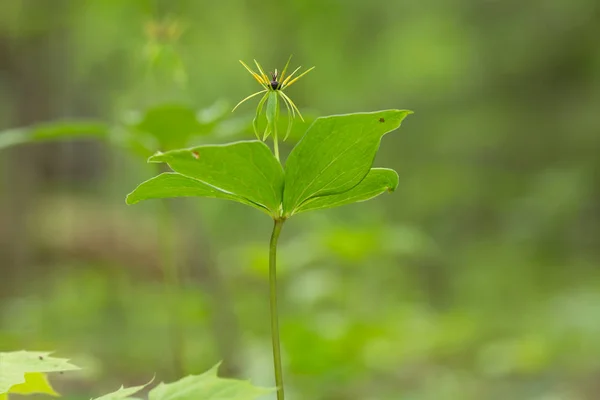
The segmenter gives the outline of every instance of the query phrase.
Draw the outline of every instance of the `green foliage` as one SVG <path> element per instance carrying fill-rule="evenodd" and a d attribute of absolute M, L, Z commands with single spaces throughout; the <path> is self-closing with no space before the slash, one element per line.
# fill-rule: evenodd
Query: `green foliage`
<path fill-rule="evenodd" d="M 372 168 L 361 182 L 350 190 L 337 194 L 318 197 L 314 197 L 306 201 L 297 208 L 296 213 L 313 210 L 329 208 L 368 200 L 377 196 L 387 191 L 392 192 L 397 188 L 399 179 L 397 174 L 394 170 L 381 168 Z"/>
<path fill-rule="evenodd" d="M 173 197 L 173 193 L 176 192 L 178 197 L 197 197 L 220 198 L 237 201 L 257 208 L 262 211 L 264 207 L 259 207 L 254 203 L 245 200 L 244 198 L 227 193 L 193 178 L 188 177 L 177 173 L 169 173 L 167 172 L 152 178 L 138 186 L 132 193 L 127 196 L 127 204 L 135 204 L 142 200 Z"/>
<path fill-rule="evenodd" d="M 25 382 L 13 386 L 9 389 L 8 393 L 0 394 L 0 400 L 4 400 L 8 398 L 8 394 L 28 395 L 31 394 L 45 394 L 53 396 L 59 396 L 59 395 L 50 384 L 46 374 L 41 372 L 37 372 L 33 373 L 25 373 Z"/>
<path fill-rule="evenodd" d="M 278 238 L 285 219 L 298 212 L 332 207 L 367 200 L 386 191 L 392 191 L 398 186 L 398 176 L 395 171 L 387 169 L 371 169 L 381 138 L 387 133 L 398 128 L 410 111 L 392 110 L 334 116 L 319 118 L 310 126 L 302 139 L 291 152 L 286 164 L 285 173 L 279 162 L 277 130 L 278 104 L 278 91 L 269 91 L 266 114 L 268 122 L 265 140 L 269 133 L 273 135 L 274 156 L 265 144 L 259 141 L 241 142 L 219 146 L 204 146 L 155 154 L 149 162 L 166 162 L 177 174 L 163 174 L 141 184 L 126 198 L 129 205 L 145 199 L 192 196 L 225 198 L 263 209 L 275 220 L 269 251 L 270 312 L 275 378 L 278 400 L 284 400 L 284 390 L 278 322 L 276 270 L 276 258 Z M 258 107 L 257 116 L 264 105 L 262 100 Z M 149 400 L 163 400 L 152 396 L 151 392 Z M 187 389 L 176 388 L 176 393 Z M 189 400 L 197 397 L 190 393 Z M 176 385 L 184 385 L 184 380 Z"/>
<path fill-rule="evenodd" d="M 209 185 L 223 194 L 219 196 L 251 205 L 274 216 L 278 213 L 283 187 L 283 170 L 266 145 L 259 141 L 249 141 L 223 145 L 201 146 L 189 149 L 179 150 L 156 154 L 149 159 L 150 162 L 165 162 L 176 172 L 186 177 L 195 179 L 206 185 Z M 170 180 L 171 197 L 178 197 L 182 195 L 189 195 L 189 181 L 185 180 L 174 181 Z M 129 196 L 139 201 L 149 197 L 142 198 L 144 194 L 148 195 L 152 193 L 143 183 Z M 166 197 L 166 187 L 159 197 Z M 156 186 L 152 182 L 150 188 Z M 218 197 L 213 194 L 208 197 Z"/>
<path fill-rule="evenodd" d="M 0 150 L 14 146 L 28 143 L 63 140 L 69 140 L 88 137 L 103 138 L 107 137 L 110 129 L 108 125 L 100 121 L 86 120 L 65 120 L 33 125 L 30 127 L 11 129 L 0 133 Z"/>
<path fill-rule="evenodd" d="M 123 399 L 130 398 L 130 396 L 138 392 L 152 382 L 145 383 L 147 384 L 132 387 L 124 388 L 122 385 L 120 389 L 97 398 L 92 400 L 118 400 Z"/>
<path fill-rule="evenodd" d="M 203 146 L 157 154 L 149 159 L 150 162 L 166 162 L 179 176 L 172 174 L 164 174 L 142 183 L 126 198 L 129 205 L 142 200 L 171 197 L 187 197 L 191 196 L 221 198 L 237 201 L 265 211 L 274 218 L 281 216 L 288 217 L 298 212 L 338 206 L 367 200 L 387 191 L 393 191 L 398 183 L 398 176 L 394 171 L 386 169 L 370 169 L 381 139 L 387 133 L 398 128 L 410 111 L 389 110 L 370 113 L 362 113 L 318 118 L 309 128 L 302 139 L 292 151 L 286 163 L 285 176 L 281 167 L 266 145 L 256 141 L 241 142 L 220 146 Z"/>
<path fill-rule="evenodd" d="M 220 126 L 228 112 L 227 102 L 219 101 L 208 107 L 199 110 L 184 104 L 174 103 L 169 103 L 151 107 L 141 112 L 134 111 L 122 114 L 114 123 L 92 120 L 59 120 L 0 132 L 0 150 L 18 145 L 41 142 L 74 140 L 84 138 L 92 138 L 107 142 L 114 146 L 123 148 L 142 157 L 148 157 L 157 150 L 166 151 L 195 144 L 207 135 L 223 130 Z M 239 136 L 243 126 L 230 126 L 227 132 L 228 136 Z"/>
<path fill-rule="evenodd" d="M 509 2 L 403 2 L 350 0 L 346 2 L 300 1 L 281 8 L 281 2 L 266 0 L 255 8 L 244 2 L 152 1 L 54 1 L 0 0 L 1 61 L 0 120 L 3 125 L 26 118 L 93 112 L 104 116 L 128 106 L 183 99 L 205 105 L 218 96 L 234 100 L 253 88 L 234 61 L 259 56 L 269 66 L 281 66 L 289 51 L 319 66 L 320 72 L 289 91 L 303 111 L 309 106 L 326 115 L 355 110 L 378 110 L 397 104 L 416 105 L 422 118 L 409 119 L 411 135 L 387 135 L 374 165 L 395 168 L 401 177 L 399 192 L 384 199 L 303 215 L 284 236 L 280 256 L 285 312 L 282 319 L 290 396 L 315 400 L 483 400 L 595 400 L 598 392 L 600 310 L 600 192 L 598 183 L 600 136 L 600 47 L 596 41 L 600 19 L 597 0 Z M 124 257 L 98 235 L 104 226 L 119 223 L 118 250 L 154 245 L 152 212 L 159 201 L 129 211 L 114 205 L 127 190 L 151 176 L 147 170 L 112 165 L 121 153 L 102 146 L 102 164 L 95 155 L 86 161 L 90 188 L 83 190 L 70 178 L 73 168 L 60 172 L 60 182 L 44 177 L 53 156 L 61 170 L 64 152 L 31 152 L 19 165 L 4 157 L 3 173 L 13 175 L 22 188 L 45 187 L 25 213 L 34 242 L 26 245 L 19 226 L 8 221 L 18 190 L 7 185 L 2 193 L 0 282 L 15 290 L 4 292 L 0 344 L 6 349 L 26 346 L 91 349 L 102 367 L 97 383 L 136 378 L 154 368 L 170 372 L 166 334 L 168 318 L 158 318 L 164 301 L 157 286 L 152 250 Z M 221 201 L 200 201 L 177 208 L 185 221 L 174 228 L 194 244 L 194 276 L 212 262 L 229 284 L 251 356 L 235 359 L 247 370 L 266 375 L 265 296 L 261 280 L 267 276 L 265 243 L 257 239 L 255 221 L 265 217 Z M 170 85 L 167 93 L 148 90 L 148 81 L 133 60 L 145 50 L 144 22 L 167 16 L 188 24 L 177 45 L 189 75 L 187 93 Z M 182 294 L 181 307 L 190 307 L 186 336 L 195 348 L 186 360 L 196 369 L 220 352 L 208 343 L 233 331 L 227 324 L 217 333 L 212 328 L 207 293 L 193 277 Z M 519 368 L 522 337 L 542 341 L 552 358 L 533 373 Z M 234 132 L 244 125 L 249 136 L 254 109 L 234 115 L 215 128 L 220 137 L 195 137 L 200 141 L 240 140 Z M 9 237 L 14 235 L 31 261 L 28 268 L 15 269 L 8 256 Z M 297 118 L 290 139 L 298 140 L 305 131 Z M 248 250 L 234 260 L 225 260 L 238 245 Z M 115 269 L 133 284 L 114 285 Z M 370 336 L 354 327 L 361 321 L 374 328 Z M 25 173 L 33 169 L 37 178 L 28 185 Z M 120 172 L 112 180 L 105 177 L 111 166 Z M 151 142 L 143 151 L 146 158 L 156 151 Z M 198 249 L 204 243 L 211 247 L 213 257 Z M 186 230 L 187 224 L 199 226 L 200 234 Z M 85 252 L 77 251 L 80 240 L 88 243 Z M 292 149 L 288 141 L 281 155 Z"/>
<path fill-rule="evenodd" d="M 5 399 L 6 393 L 25 394 L 31 394 L 38 393 L 58 396 L 47 380 L 45 373 L 75 370 L 80 369 L 64 359 L 49 357 L 50 353 L 42 352 L 19 351 L 15 352 L 0 353 L 0 398 Z M 273 389 L 253 386 L 249 381 L 221 378 L 217 374 L 219 363 L 205 373 L 198 375 L 191 375 L 169 384 L 161 383 L 149 392 L 149 400 L 191 400 L 195 399 L 210 400 L 253 400 L 263 395 L 272 393 Z M 108 400 L 131 399 L 131 396 L 143 389 L 153 381 L 146 384 L 127 388 L 122 387 L 115 391 L 94 399 L 95 400 Z"/>
<path fill-rule="evenodd" d="M 231 199 L 266 211 L 275 221 L 269 251 L 270 311 L 277 400 L 284 400 L 284 390 L 278 322 L 276 274 L 276 253 L 278 237 L 285 219 L 298 212 L 332 207 L 370 199 L 388 190 L 392 191 L 398 186 L 398 175 L 391 169 L 370 169 L 382 137 L 387 133 L 398 128 L 410 111 L 391 110 L 368 113 L 351 114 L 318 118 L 308 129 L 304 136 L 291 152 L 286 164 L 285 173 L 279 161 L 277 126 L 279 106 L 277 91 L 268 92 L 266 115 L 268 122 L 265 138 L 272 133 L 274 144 L 274 156 L 265 144 L 259 141 L 241 142 L 218 146 L 212 145 L 160 153 L 150 157 L 149 162 L 166 162 L 176 174 L 162 174 L 139 185 L 127 198 L 127 203 L 132 204 L 147 199 L 196 196 Z M 187 383 L 190 377 L 176 384 L 176 393 L 186 390 L 178 387 Z M 262 100 L 258 107 L 257 116 L 264 105 Z M 163 400 L 153 396 L 151 391 L 149 400 Z M 192 392 L 186 399 L 196 398 Z M 243 399 L 252 399 L 244 394 Z"/>
<path fill-rule="evenodd" d="M 198 399 L 205 400 L 253 400 L 263 395 L 272 393 L 273 389 L 257 387 L 246 381 L 231 379 L 226 379 L 218 377 L 217 372 L 219 365 L 216 365 L 208 371 L 199 375 L 191 375 L 174 382 L 166 384 L 161 383 L 149 391 L 148 396 L 149 400 L 194 400 Z M 139 386 L 126 388 L 122 387 L 118 390 L 93 400 L 115 400 L 132 398 L 130 396 L 140 391 L 150 383 Z"/>
<path fill-rule="evenodd" d="M 273 389 L 257 387 L 247 381 L 219 378 L 217 372 L 219 365 L 216 365 L 208 371 L 200 375 L 194 375 L 188 376 L 176 382 L 167 384 L 161 383 L 150 391 L 149 396 L 149 400 L 194 400 L 198 399 L 207 400 L 253 400 L 259 397 L 273 392 Z"/>
<path fill-rule="evenodd" d="M 136 137 L 146 137 L 146 142 L 150 145 L 148 150 L 153 152 L 157 150 L 166 151 L 189 146 L 194 137 L 201 137 L 211 134 L 217 125 L 228 113 L 228 105 L 224 102 L 217 102 L 204 110 L 198 110 L 182 104 L 163 104 L 148 108 L 141 116 L 136 114 L 130 115 L 123 121 Z"/>
<path fill-rule="evenodd" d="M 0 353 L 0 394 L 9 392 L 11 388 L 17 385 L 27 383 L 25 376 L 30 373 L 39 373 L 56 372 L 78 370 L 79 368 L 69 363 L 67 359 L 50 357 L 48 352 L 14 351 L 16 352 L 6 352 Z M 31 385 L 35 385 L 39 386 L 39 379 L 35 378 L 30 381 Z"/>
<path fill-rule="evenodd" d="M 304 202 L 312 198 L 342 193 L 347 191 L 360 183 L 369 172 L 382 137 L 387 133 L 398 128 L 410 111 L 389 110 L 370 113 L 362 113 L 325 117 L 317 119 L 294 149 L 286 162 L 286 179 L 283 203 L 284 215 L 293 215 Z"/>

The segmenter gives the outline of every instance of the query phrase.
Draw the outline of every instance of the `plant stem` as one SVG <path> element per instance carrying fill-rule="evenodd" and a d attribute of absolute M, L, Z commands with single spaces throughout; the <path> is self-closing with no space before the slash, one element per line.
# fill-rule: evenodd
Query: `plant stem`
<path fill-rule="evenodd" d="M 284 394 L 283 379 L 281 357 L 280 341 L 278 317 L 277 296 L 276 263 L 277 243 L 285 219 L 278 218 L 274 220 L 274 225 L 270 241 L 269 262 L 269 276 L 270 298 L 270 308 L 271 330 L 275 378 L 277 389 L 277 400 L 284 400 Z"/>

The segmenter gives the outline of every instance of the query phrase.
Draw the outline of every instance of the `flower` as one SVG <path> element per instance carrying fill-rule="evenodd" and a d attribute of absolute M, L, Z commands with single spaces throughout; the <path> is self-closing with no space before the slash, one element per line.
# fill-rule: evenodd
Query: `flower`
<path fill-rule="evenodd" d="M 265 103 L 267 103 L 266 111 L 267 121 L 267 126 L 263 138 L 264 141 L 273 131 L 275 142 L 277 132 L 276 121 L 279 111 L 278 99 L 280 98 L 287 108 L 289 121 L 287 131 L 284 140 L 286 139 L 291 131 L 293 120 L 297 114 L 303 122 L 304 120 L 299 110 L 293 101 L 283 91 L 316 67 L 312 67 L 295 77 L 294 76 L 300 69 L 301 67 L 296 68 L 292 73 L 286 75 L 287 70 L 292 57 L 290 56 L 280 75 L 277 69 L 271 75 L 270 79 L 256 60 L 254 60 L 259 72 L 254 71 L 240 59 L 240 62 L 246 69 L 264 89 L 248 96 L 239 102 L 232 111 L 235 111 L 241 104 L 250 99 L 263 93 L 263 96 L 257 105 L 256 115 L 253 121 L 253 126 L 256 136 L 260 138 L 258 133 L 257 124 L 258 119 L 262 113 Z"/>

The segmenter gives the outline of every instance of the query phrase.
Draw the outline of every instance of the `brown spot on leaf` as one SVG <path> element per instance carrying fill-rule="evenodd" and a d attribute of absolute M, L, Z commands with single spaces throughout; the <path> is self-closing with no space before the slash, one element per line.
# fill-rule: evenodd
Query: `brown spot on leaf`
<path fill-rule="evenodd" d="M 192 151 L 192 154 L 195 159 L 199 159 L 199 153 L 196 151 Z"/>
<path fill-rule="evenodd" d="M 380 119 L 379 117 L 379 122 L 382 123 L 386 122 L 385 121 L 385 120 L 382 116 Z"/>
<path fill-rule="evenodd" d="M 41 356 L 39 356 L 39 360 L 43 360 L 44 358 Z"/>

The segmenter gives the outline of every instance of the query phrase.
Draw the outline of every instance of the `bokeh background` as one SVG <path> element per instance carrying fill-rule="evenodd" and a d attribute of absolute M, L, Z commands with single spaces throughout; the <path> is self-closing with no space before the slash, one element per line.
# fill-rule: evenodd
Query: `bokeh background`
<path fill-rule="evenodd" d="M 369 202 L 298 216 L 284 226 L 280 254 L 281 323 L 286 384 L 290 399 L 341 400 L 480 400 L 484 399 L 583 400 L 600 399 L 600 3 L 595 0 L 446 0 L 414 1 L 386 0 L 204 1 L 182 0 L 7 0 L 0 3 L 0 126 L 5 147 L 0 150 L 0 350 L 52 350 L 86 368 L 81 374 L 66 374 L 53 381 L 68 398 L 82 399 L 152 378 L 169 382 L 184 373 L 199 373 L 223 359 L 223 375 L 247 378 L 266 387 L 273 384 L 268 319 L 267 245 L 272 222 L 256 211 L 238 204 L 207 199 L 172 201 L 166 214 L 159 201 L 126 207 L 125 195 L 156 172 L 141 153 L 117 144 L 120 136 L 146 129 L 135 123 L 151 109 L 199 110 L 206 116 L 217 108 L 226 110 L 198 140 L 209 143 L 251 138 L 252 104 L 231 115 L 230 107 L 258 87 L 237 61 L 257 58 L 267 69 L 281 68 L 291 53 L 292 64 L 318 67 L 288 91 L 300 109 L 313 116 L 404 107 L 415 111 L 398 131 L 385 137 L 375 165 L 395 168 L 401 177 L 398 191 Z M 89 119 L 110 126 L 114 138 L 78 136 L 8 146 L 17 128 L 66 119 Z M 145 128 L 166 138 L 181 127 L 170 118 Z M 160 269 L 165 262 L 177 267 L 180 286 L 174 290 L 173 276 Z M 290 150 L 297 135 L 284 145 L 284 154 Z"/>

